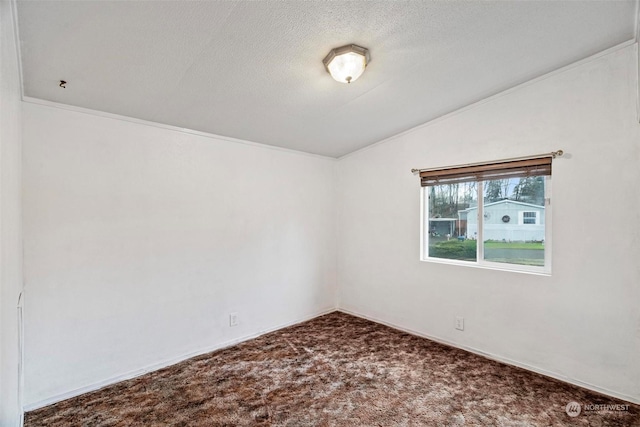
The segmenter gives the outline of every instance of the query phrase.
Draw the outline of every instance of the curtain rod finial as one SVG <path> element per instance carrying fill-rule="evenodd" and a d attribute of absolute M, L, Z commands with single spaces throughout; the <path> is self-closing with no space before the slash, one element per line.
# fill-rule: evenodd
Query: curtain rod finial
<path fill-rule="evenodd" d="M 558 150 L 556 151 L 551 153 L 553 158 L 559 157 L 563 156 L 564 152 L 563 150 Z"/>
<path fill-rule="evenodd" d="M 412 170 L 411 168 L 411 173 L 414 174 L 418 173 L 420 170 L 418 169 L 413 168 Z"/>

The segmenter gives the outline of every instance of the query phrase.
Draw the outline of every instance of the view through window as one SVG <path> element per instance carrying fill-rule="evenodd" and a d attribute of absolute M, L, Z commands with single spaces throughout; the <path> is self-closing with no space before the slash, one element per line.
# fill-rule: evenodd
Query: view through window
<path fill-rule="evenodd" d="M 550 184 L 550 176 L 523 176 L 486 180 L 476 180 L 424 186 L 424 226 L 425 258 L 474 262 L 478 264 L 499 263 L 517 269 L 536 271 L 545 268 L 547 202 L 548 188 Z"/>

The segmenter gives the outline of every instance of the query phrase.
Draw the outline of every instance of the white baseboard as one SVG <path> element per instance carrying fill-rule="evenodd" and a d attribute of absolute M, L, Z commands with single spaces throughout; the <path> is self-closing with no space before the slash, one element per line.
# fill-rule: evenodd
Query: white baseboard
<path fill-rule="evenodd" d="M 551 371 L 514 360 L 508 358 L 483 351 L 479 349 L 467 346 L 463 346 L 435 336 L 423 333 L 382 320 L 347 309 L 340 307 L 336 310 L 344 313 L 382 324 L 391 328 L 440 343 L 452 347 L 464 350 L 498 362 L 517 367 L 549 377 L 580 387 L 602 394 L 633 403 L 640 404 L 640 399 L 626 394 L 614 391 L 556 373 Z"/>
<path fill-rule="evenodd" d="M 336 311 L 336 308 L 330 308 L 302 318 L 248 335 L 184 354 L 152 364 L 136 370 L 125 373 L 85 386 L 32 403 L 28 404 L 23 407 L 23 413 L 31 411 L 90 392 L 96 391 L 105 387 L 155 371 L 181 362 L 188 359 L 204 354 L 230 347 L 274 331 L 298 324 L 329 313 Z"/>
<path fill-rule="evenodd" d="M 32 411 L 55 403 L 109 386 L 119 382 L 138 377 L 150 372 L 158 370 L 197 356 L 229 347 L 258 337 L 262 335 L 306 321 L 332 312 L 338 311 L 384 325 L 400 331 L 431 340 L 448 346 L 457 348 L 509 365 L 518 367 L 549 377 L 596 392 L 633 403 L 640 404 L 640 399 L 621 393 L 600 387 L 550 371 L 467 346 L 463 346 L 435 336 L 423 333 L 404 327 L 351 310 L 339 307 L 324 310 L 297 320 L 283 324 L 248 335 L 185 354 L 150 365 L 140 369 L 122 374 L 33 403 L 24 406 L 24 412 Z"/>

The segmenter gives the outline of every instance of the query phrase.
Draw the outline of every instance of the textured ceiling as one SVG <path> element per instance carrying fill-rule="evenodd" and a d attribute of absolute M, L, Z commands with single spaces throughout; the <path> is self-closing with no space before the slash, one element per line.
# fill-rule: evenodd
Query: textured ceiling
<path fill-rule="evenodd" d="M 634 38 L 636 1 L 452 2 L 447 1 L 399 2 L 285 2 L 74 1 L 17 1 L 25 96 L 38 98 L 206 132 L 335 157 L 341 156 L 540 75 Z M 325 71 L 321 61 L 331 48 L 354 42 L 370 49 L 372 61 L 363 76 L 351 85 L 336 83 Z M 60 78 L 68 82 L 67 89 L 58 88 Z"/>

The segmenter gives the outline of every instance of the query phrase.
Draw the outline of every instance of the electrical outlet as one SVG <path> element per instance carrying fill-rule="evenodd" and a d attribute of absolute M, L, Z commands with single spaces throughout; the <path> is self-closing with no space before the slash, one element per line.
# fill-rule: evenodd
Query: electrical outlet
<path fill-rule="evenodd" d="M 464 318 L 462 317 L 456 317 L 455 322 L 455 329 L 462 331 L 464 330 Z"/>
<path fill-rule="evenodd" d="M 229 316 L 229 326 L 231 327 L 238 326 L 238 314 L 236 313 L 230 313 Z"/>

